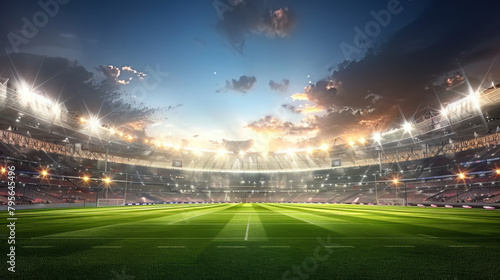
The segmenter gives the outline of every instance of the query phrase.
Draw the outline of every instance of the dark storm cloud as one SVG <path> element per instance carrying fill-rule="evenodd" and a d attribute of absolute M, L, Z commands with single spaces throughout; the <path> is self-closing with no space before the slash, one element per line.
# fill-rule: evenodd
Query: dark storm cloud
<path fill-rule="evenodd" d="M 295 95 L 302 100 L 308 100 L 319 106 L 328 109 L 327 114 L 319 119 L 320 136 L 331 137 L 338 132 L 343 133 L 371 133 L 375 128 L 379 130 L 384 129 L 399 115 L 398 105 L 408 118 L 420 108 L 425 108 L 431 105 L 435 108 L 439 108 L 435 90 L 443 103 L 457 98 L 457 94 L 447 89 L 453 86 L 455 90 L 467 93 L 463 77 L 459 67 L 463 66 L 475 89 L 483 78 L 470 78 L 484 75 L 494 57 L 499 54 L 500 36 L 497 35 L 500 18 L 496 15 L 500 4 L 489 1 L 470 2 L 436 1 L 431 4 L 419 17 L 389 38 L 380 48 L 370 50 L 360 61 L 345 61 L 337 66 L 331 75 L 313 85 L 307 86 L 303 93 Z M 499 80 L 498 62 L 492 73 Z M 473 64 L 480 65 L 480 61 L 486 61 L 481 67 L 467 67 Z"/>
<path fill-rule="evenodd" d="M 99 117 L 105 116 L 103 123 L 108 122 L 118 126 L 132 121 L 139 121 L 160 116 L 165 112 L 178 106 L 172 106 L 164 108 L 154 108 L 124 100 L 120 86 L 115 80 L 120 71 L 117 67 L 103 67 L 108 71 L 103 71 L 106 77 L 104 81 L 98 81 L 96 76 L 77 62 L 62 58 L 46 57 L 30 54 L 18 53 L 0 57 L 0 76 L 9 78 L 15 86 L 20 77 L 29 85 L 34 84 L 37 90 L 44 92 L 50 99 L 63 102 L 69 111 L 77 115 L 88 115 L 87 108 L 93 114 L 99 113 Z"/>
<path fill-rule="evenodd" d="M 264 0 L 235 0 L 226 2 L 215 1 L 214 6 L 219 16 L 219 21 L 217 24 L 217 30 L 224 36 L 225 36 L 231 45 L 237 52 L 242 53 L 245 47 L 246 38 L 252 34 L 265 35 L 271 37 L 285 37 L 290 33 L 295 25 L 296 21 L 294 14 L 287 8 L 272 8 L 268 6 L 268 2 Z"/>
<path fill-rule="evenodd" d="M 285 79 L 283 79 L 282 83 L 276 82 L 272 80 L 269 83 L 270 89 L 281 93 L 285 93 L 288 91 L 289 83 L 290 83 L 289 80 Z"/>
<path fill-rule="evenodd" d="M 216 91 L 218 92 L 237 91 L 245 94 L 246 93 L 252 89 L 257 80 L 255 76 L 250 76 L 242 75 L 238 80 L 232 79 L 231 81 L 227 80 L 226 79 L 226 83 L 225 87 Z"/>

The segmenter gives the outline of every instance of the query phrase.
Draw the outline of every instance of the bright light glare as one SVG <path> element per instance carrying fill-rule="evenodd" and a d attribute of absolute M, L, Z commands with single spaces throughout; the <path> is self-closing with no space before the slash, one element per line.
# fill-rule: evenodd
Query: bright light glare
<path fill-rule="evenodd" d="M 411 132 L 412 128 L 412 127 L 411 123 L 407 122 L 405 122 L 403 126 L 404 130 L 407 132 Z"/>
<path fill-rule="evenodd" d="M 380 143 L 381 139 L 381 134 L 379 133 L 375 133 L 373 136 L 374 141 L 375 141 L 379 143 Z"/>
<path fill-rule="evenodd" d="M 88 122 L 90 123 L 88 124 L 92 127 L 90 128 L 94 128 L 94 129 L 100 126 L 100 123 L 98 119 L 94 117 L 92 118 L 90 118 Z"/>
<path fill-rule="evenodd" d="M 447 116 L 448 112 L 447 108 L 442 108 L 440 112 L 442 116 Z"/>
<path fill-rule="evenodd" d="M 328 149 L 328 145 L 324 144 L 321 146 L 321 148 L 323 151 L 327 151 Z"/>
<path fill-rule="evenodd" d="M 106 177 L 102 180 L 107 184 L 109 184 L 111 181 L 112 180 L 108 177 Z"/>
<path fill-rule="evenodd" d="M 463 173 L 459 173 L 458 177 L 459 175 L 459 179 L 463 179 L 461 180 L 465 179 L 465 174 Z"/>

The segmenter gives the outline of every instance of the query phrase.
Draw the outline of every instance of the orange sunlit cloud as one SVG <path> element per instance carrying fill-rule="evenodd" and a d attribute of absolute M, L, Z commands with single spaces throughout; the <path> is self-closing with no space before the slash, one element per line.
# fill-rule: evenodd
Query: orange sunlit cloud
<path fill-rule="evenodd" d="M 305 109 L 301 109 L 301 113 L 303 114 L 307 114 L 321 112 L 324 110 L 322 107 L 318 106 L 313 106 L 307 105 L 303 108 Z"/>
<path fill-rule="evenodd" d="M 309 98 L 307 94 L 303 93 L 297 93 L 293 95 L 290 97 L 294 100 L 309 100 Z"/>

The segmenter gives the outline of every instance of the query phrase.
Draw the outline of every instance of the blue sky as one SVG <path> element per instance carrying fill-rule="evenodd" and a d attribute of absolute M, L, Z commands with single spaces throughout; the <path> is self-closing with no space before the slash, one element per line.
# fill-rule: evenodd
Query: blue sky
<path fill-rule="evenodd" d="M 179 106 L 165 113 L 164 118 L 145 128 L 148 135 L 187 145 L 208 148 L 223 139 L 234 142 L 254 140 L 253 149 L 259 151 L 291 146 L 318 145 L 357 136 L 366 137 L 394 119 L 398 113 L 396 105 L 411 111 L 416 110 L 414 101 L 419 94 L 433 96 L 424 89 L 436 84 L 436 78 L 454 73 L 459 67 L 449 62 L 454 58 L 466 65 L 485 65 L 495 57 L 497 36 L 475 35 L 473 44 L 460 43 L 458 27 L 465 35 L 473 29 L 490 30 L 499 21 L 471 15 L 468 23 L 463 16 L 470 10 L 483 10 L 478 6 L 499 5 L 489 1 L 472 3 L 448 1 L 297 1 L 234 0 L 202 1 L 124 1 L 120 2 L 96 1 L 68 1 L 44 0 L 40 2 L 58 6 L 58 10 L 27 43 L 12 44 L 12 34 L 23 36 L 23 16 L 32 23 L 36 14 L 45 11 L 36 1 L 12 1 L 3 2 L 1 44 L 8 54 L 28 53 L 49 58 L 59 57 L 76 62 L 93 75 L 96 83 L 107 82 L 114 83 L 113 90 L 122 94 L 124 102 L 145 102 L 144 106 L 158 107 Z M 366 32 L 368 24 L 377 22 L 372 13 L 380 14 L 386 22 L 380 23 L 369 45 L 376 57 L 367 57 L 365 47 L 356 55 L 346 57 L 339 46 L 343 42 L 355 47 L 356 26 Z M 280 84 L 289 81 L 285 91 L 272 90 L 269 84 L 271 80 Z M 146 74 L 146 79 L 142 80 L 122 68 L 126 66 Z M 346 60 L 359 62 L 335 73 L 336 66 Z M 159 69 L 164 73 L 158 81 L 147 69 Z M 307 93 L 308 101 L 291 99 L 296 93 Z M 406 95 L 398 96 L 404 82 L 412 91 Z M 131 96 L 136 88 L 145 89 L 141 98 Z M 391 74 L 393 79 L 402 81 L 400 85 L 387 85 Z M 413 69 L 427 73 L 412 80 Z M 118 78 L 108 74 L 114 68 L 122 70 Z M 216 8 L 230 7 L 219 17 Z M 305 106 L 317 109 L 315 113 L 306 113 Z M 390 14 L 391 18 L 384 17 L 391 8 L 399 12 Z M 416 56 L 431 60 L 428 64 L 422 63 Z M 485 66 L 480 66 L 473 69 L 484 74 Z M 129 84 L 117 83 L 132 76 Z M 145 80 L 155 85 L 144 87 Z M 388 67 L 383 72 L 378 67 Z"/>

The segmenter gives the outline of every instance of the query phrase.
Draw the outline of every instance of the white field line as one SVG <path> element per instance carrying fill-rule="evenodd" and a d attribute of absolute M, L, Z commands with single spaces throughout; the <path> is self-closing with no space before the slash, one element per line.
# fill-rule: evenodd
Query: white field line
<path fill-rule="evenodd" d="M 343 245 L 333 245 L 331 246 L 325 246 L 323 247 L 330 248 L 354 248 L 354 246 L 346 245 L 341 246 Z"/>
<path fill-rule="evenodd" d="M 428 238 L 437 239 L 438 237 L 433 236 L 424 234 L 417 234 L 417 235 Z"/>
<path fill-rule="evenodd" d="M 53 246 L 22 246 L 22 248 L 51 248 L 55 246 Z"/>
<path fill-rule="evenodd" d="M 291 247 L 286 245 L 282 246 L 278 246 L 279 245 L 275 246 L 260 246 L 260 248 L 289 248 Z"/>
<path fill-rule="evenodd" d="M 117 249 L 122 248 L 122 246 L 92 246 L 93 249 Z"/>
<path fill-rule="evenodd" d="M 246 246 L 217 246 L 217 248 L 246 248 Z"/>
<path fill-rule="evenodd" d="M 386 245 L 383 247 L 392 248 L 413 248 L 416 246 L 410 245 Z"/>
<path fill-rule="evenodd" d="M 211 214 L 219 211 L 219 209 L 217 210 L 206 213 L 204 213 L 197 215 L 189 217 L 183 219 L 168 223 L 168 225 L 171 225 L 178 222 L 190 219 L 204 215 Z"/>
<path fill-rule="evenodd" d="M 70 232 L 75 232 L 89 230 L 105 228 L 110 227 L 127 225 L 130 223 L 128 222 L 124 222 L 126 223 L 121 223 L 106 225 L 81 229 L 70 231 L 64 232 L 61 234 L 66 234 Z M 33 238 L 31 239 L 44 239 L 45 236 L 49 236 L 58 235 L 62 233 L 56 233 L 54 234 L 45 235 Z M 210 206 L 207 206 L 202 209 L 204 209 Z M 212 211 L 214 212 L 209 212 L 211 213 L 216 212 L 218 211 Z M 172 223 L 179 222 L 177 221 L 176 221 Z M 194 217 L 189 217 L 192 218 Z M 168 210 L 170 210 L 169 208 Z M 197 210 L 199 210 L 198 208 Z M 170 224 L 172 224 L 171 222 Z"/>
<path fill-rule="evenodd" d="M 164 249 L 173 249 L 182 248 L 186 248 L 186 246 L 157 246 L 157 248 Z"/>
<path fill-rule="evenodd" d="M 475 245 L 448 245 L 448 247 L 453 248 L 476 248 L 480 246 Z"/>
<path fill-rule="evenodd" d="M 241 237 L 91 237 L 87 236 L 87 237 L 76 236 L 74 237 L 61 237 L 57 238 L 47 237 L 19 238 L 17 239 L 52 240 L 80 240 L 78 239 L 87 240 L 241 240 Z M 382 237 L 384 236 L 366 237 L 356 237 L 342 236 L 340 237 L 331 237 L 331 239 L 340 239 L 347 240 L 345 239 L 360 240 L 374 240 L 379 239 L 396 240 L 417 239 L 421 239 L 421 237 L 411 236 L 397 237 L 399 236 L 390 236 Z M 267 239 L 276 240 L 316 240 L 318 237 L 252 237 L 252 239 L 261 240 L 269 240 Z M 446 239 L 493 239 L 495 240 L 500 239 L 500 237 L 479 237 L 475 236 L 467 237 L 461 237 L 454 236 L 450 237 L 440 237 Z"/>
<path fill-rule="evenodd" d="M 295 217 L 291 215 L 287 214 L 283 212 L 281 212 L 274 210 L 270 209 L 270 210 L 275 211 L 278 213 L 291 217 L 295 219 L 297 219 L 313 225 L 318 225 L 314 223 L 300 218 Z"/>
<path fill-rule="evenodd" d="M 249 214 L 247 225 L 245 237 L 245 239 L 243 240 L 247 241 L 248 240 L 248 236 L 250 224 L 250 216 Z"/>

